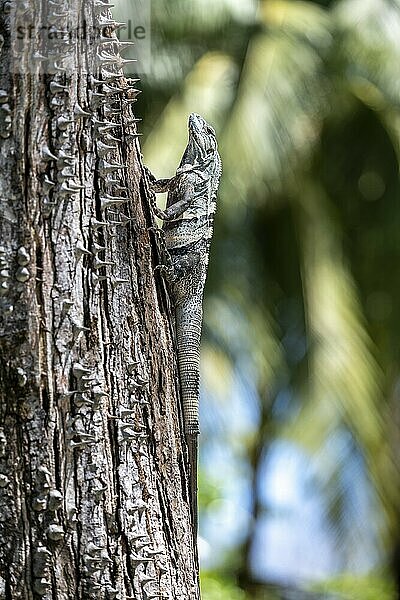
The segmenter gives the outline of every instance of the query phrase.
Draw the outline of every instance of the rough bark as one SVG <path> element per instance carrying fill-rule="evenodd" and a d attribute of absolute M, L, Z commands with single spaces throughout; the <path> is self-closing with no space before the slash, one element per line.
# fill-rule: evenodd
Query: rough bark
<path fill-rule="evenodd" d="M 38 46 L 38 37 L 19 45 L 9 28 L 46 14 L 46 22 L 60 30 L 64 26 L 78 31 L 88 24 L 102 27 L 102 38 L 113 36 L 114 28 L 100 2 L 20 0 L 15 4 L 0 0 L 0 30 L 4 38 L 0 59 L 0 542 L 0 599 L 138 598 L 196 599 L 198 587 L 190 525 L 186 455 L 179 406 L 179 387 L 168 300 L 162 281 L 153 276 L 159 253 L 151 230 L 152 218 L 143 178 L 132 106 L 136 93 L 131 82 L 118 74 L 118 45 L 100 38 L 93 43 L 65 39 L 59 42 L 57 54 Z M 115 124 L 109 127 L 97 122 L 106 120 Z M 116 54 L 117 63 L 111 63 L 108 56 Z"/>

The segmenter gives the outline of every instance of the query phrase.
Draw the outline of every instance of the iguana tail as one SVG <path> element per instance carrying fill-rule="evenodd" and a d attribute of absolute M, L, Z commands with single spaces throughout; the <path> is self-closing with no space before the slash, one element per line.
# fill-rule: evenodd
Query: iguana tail
<path fill-rule="evenodd" d="M 202 309 L 201 298 L 192 298 L 188 301 L 176 307 L 176 329 L 178 352 L 179 371 L 183 409 L 184 427 L 189 456 L 191 508 L 192 512 L 194 544 L 197 547 L 197 529 L 198 525 L 197 506 L 197 469 L 199 422 L 199 389 L 200 367 L 200 344 L 202 321 Z"/>

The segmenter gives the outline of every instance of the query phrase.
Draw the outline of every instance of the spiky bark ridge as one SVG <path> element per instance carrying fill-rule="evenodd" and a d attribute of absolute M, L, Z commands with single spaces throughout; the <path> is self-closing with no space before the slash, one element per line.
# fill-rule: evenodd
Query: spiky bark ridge
<path fill-rule="evenodd" d="M 103 2 L 17 0 L 14 27 L 26 20 L 26 14 L 43 15 L 55 28 L 81 29 L 84 22 L 102 28 L 102 35 L 91 45 L 67 38 L 59 44 L 57 54 L 46 54 L 34 38 L 18 49 L 10 33 L 10 1 L 0 3 L 0 26 L 4 41 L 0 57 L 0 561 L 0 599 L 143 598 L 198 598 L 181 430 L 177 413 L 177 377 L 169 327 L 169 311 L 163 290 L 154 283 L 155 246 L 150 243 L 148 228 L 151 222 L 147 193 L 142 181 L 135 122 L 131 110 L 137 91 L 120 73 L 122 62 L 115 34 L 116 26 Z M 22 73 L 31 56 L 35 55 L 33 72 Z"/>

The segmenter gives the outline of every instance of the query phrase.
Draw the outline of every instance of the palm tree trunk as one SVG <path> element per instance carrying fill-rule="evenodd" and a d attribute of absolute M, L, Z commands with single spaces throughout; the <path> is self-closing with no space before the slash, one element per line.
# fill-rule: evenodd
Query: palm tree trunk
<path fill-rule="evenodd" d="M 147 232 L 152 220 L 131 108 L 137 92 L 119 70 L 121 65 L 112 17 L 100 2 L 71 0 L 57 5 L 40 0 L 3 4 L 0 26 L 4 41 L 0 62 L 0 562 L 0 599 L 141 598 L 199 598 L 190 522 L 184 445 L 178 412 L 177 362 L 171 341 L 171 317 L 162 281 L 155 282 L 153 271 L 158 259 L 158 248 Z M 35 35 L 18 40 L 15 32 L 30 20 L 35 27 L 42 18 L 57 30 L 102 28 L 101 37 L 85 41 L 66 38 L 49 48 Z"/>

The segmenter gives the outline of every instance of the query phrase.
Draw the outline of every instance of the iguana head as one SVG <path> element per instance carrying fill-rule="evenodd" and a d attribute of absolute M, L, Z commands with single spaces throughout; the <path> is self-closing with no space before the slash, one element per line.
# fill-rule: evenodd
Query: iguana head
<path fill-rule="evenodd" d="M 180 165 L 185 171 L 189 165 L 193 167 L 204 166 L 213 162 L 217 154 L 217 143 L 215 131 L 200 115 L 193 113 L 189 115 L 188 127 L 189 137 L 187 146 Z"/>

